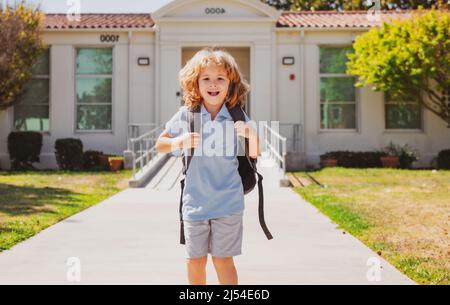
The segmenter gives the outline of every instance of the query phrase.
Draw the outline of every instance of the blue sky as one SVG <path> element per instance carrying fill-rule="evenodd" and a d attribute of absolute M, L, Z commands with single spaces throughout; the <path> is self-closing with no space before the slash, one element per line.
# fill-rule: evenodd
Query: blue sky
<path fill-rule="evenodd" d="M 49 13 L 66 13 L 71 6 L 70 4 L 79 1 L 81 9 L 81 13 L 150 13 L 155 11 L 159 8 L 172 1 L 170 0 L 94 0 L 26 0 L 27 3 L 40 4 L 43 11 Z M 20 2 L 19 0 L 0 0 L 0 3 L 9 3 Z"/>

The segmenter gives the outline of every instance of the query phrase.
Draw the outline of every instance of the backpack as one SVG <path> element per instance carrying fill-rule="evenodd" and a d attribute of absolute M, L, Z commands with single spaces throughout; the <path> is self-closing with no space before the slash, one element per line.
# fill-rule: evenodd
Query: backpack
<path fill-rule="evenodd" d="M 249 143 L 248 138 L 245 138 L 245 156 L 239 155 L 237 157 L 239 163 L 238 170 L 239 174 L 241 177 L 244 193 L 247 194 L 253 190 L 256 184 L 256 180 L 255 173 L 258 177 L 258 187 L 259 201 L 258 212 L 260 225 L 268 240 L 274 239 L 268 229 L 264 219 L 264 209 L 263 207 L 264 203 L 262 179 L 263 179 L 262 175 L 257 172 L 256 167 L 256 163 L 257 159 L 253 159 L 249 157 Z M 181 193 L 179 209 L 180 219 L 180 244 L 185 244 L 184 227 L 182 213 L 183 202 L 182 201 L 186 175 L 190 162 L 194 153 L 194 149 L 190 148 L 190 155 L 186 156 L 182 153 L 183 173 L 184 178 L 180 181 L 181 187 Z M 229 110 L 234 122 L 239 121 L 245 121 L 244 111 L 238 104 L 236 106 Z M 194 113 L 200 113 L 200 107 L 197 107 L 193 110 L 188 110 L 188 124 L 189 132 L 193 132 L 195 126 L 199 126 L 199 124 L 194 124 Z"/>

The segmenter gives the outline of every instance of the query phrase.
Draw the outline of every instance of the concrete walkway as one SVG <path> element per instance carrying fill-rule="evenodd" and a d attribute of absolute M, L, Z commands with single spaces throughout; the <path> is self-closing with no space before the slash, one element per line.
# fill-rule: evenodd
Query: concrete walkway
<path fill-rule="evenodd" d="M 181 160 L 172 158 L 146 188 L 125 190 L 97 205 L 51 227 L 32 238 L 0 254 L 0 284 L 187 284 L 184 247 L 178 243 L 179 236 L 178 206 L 180 191 L 179 183 L 181 166 Z M 269 166 L 271 161 L 261 160 L 258 166 L 264 177 L 266 221 L 275 239 L 268 241 L 260 228 L 257 215 L 257 190 L 246 196 L 246 206 L 244 224 L 243 254 L 235 258 L 241 284 L 414 284 L 409 279 L 366 247 L 359 241 L 348 234 L 344 234 L 326 217 L 305 201 L 291 189 L 278 187 L 278 170 Z M 208 284 L 218 284 L 212 261 L 209 257 L 207 269 Z M 370 272 L 378 262 L 382 265 L 380 273 Z"/>

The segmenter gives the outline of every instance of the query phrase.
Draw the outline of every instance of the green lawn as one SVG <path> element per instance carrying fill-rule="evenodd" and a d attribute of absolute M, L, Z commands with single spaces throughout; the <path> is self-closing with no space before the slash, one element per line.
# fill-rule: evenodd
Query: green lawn
<path fill-rule="evenodd" d="M 411 278 L 421 284 L 450 284 L 450 204 L 450 170 L 433 171 L 429 170 L 371 169 L 351 169 L 338 167 L 336 168 L 325 168 L 310 174 L 326 187 L 313 185 L 303 188 L 294 188 L 297 192 L 335 222 L 341 228 L 355 236 Z M 306 176 L 301 171 L 295 175 Z"/>
<path fill-rule="evenodd" d="M 128 180 L 132 174 L 132 170 L 124 170 L 117 173 L 107 172 L 74 172 L 52 171 L 18 172 L 0 172 L 0 251 L 8 249 L 20 242 L 36 234 L 42 230 L 68 217 L 100 202 L 118 192 L 128 187 Z"/>

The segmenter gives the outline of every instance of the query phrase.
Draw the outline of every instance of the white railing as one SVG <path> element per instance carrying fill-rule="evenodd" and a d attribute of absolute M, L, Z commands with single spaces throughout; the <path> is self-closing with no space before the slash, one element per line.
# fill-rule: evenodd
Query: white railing
<path fill-rule="evenodd" d="M 146 165 L 148 165 L 154 158 L 158 154 L 155 147 L 156 142 L 160 134 L 164 130 L 163 126 L 159 126 L 154 128 L 147 132 L 135 138 L 130 138 L 128 142 L 129 150 L 132 155 L 133 179 L 135 179 L 137 173 L 142 173 Z M 153 124 L 147 124 L 147 126 L 156 126 Z"/>
<path fill-rule="evenodd" d="M 264 141 L 265 147 L 269 153 L 269 157 L 275 161 L 282 170 L 284 175 L 286 172 L 286 164 L 287 142 L 287 138 L 282 136 L 279 132 L 273 129 L 266 124 L 263 125 L 264 135 Z"/>
<path fill-rule="evenodd" d="M 280 123 L 276 125 L 276 129 L 270 127 L 266 124 L 263 125 L 264 129 L 264 143 L 270 158 L 275 161 L 282 171 L 286 174 L 286 164 L 287 162 L 286 157 L 287 153 L 294 153 L 301 152 L 301 131 L 302 125 L 295 123 Z M 281 135 L 281 131 L 288 136 L 286 137 Z"/>
<path fill-rule="evenodd" d="M 157 124 L 153 123 L 132 123 L 128 125 L 127 146 L 128 150 L 131 150 L 131 146 L 130 139 L 135 139 L 149 131 L 153 128 L 157 127 Z"/>

